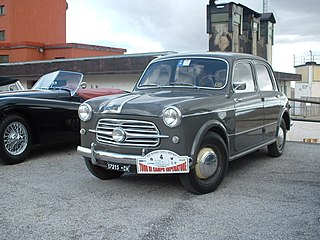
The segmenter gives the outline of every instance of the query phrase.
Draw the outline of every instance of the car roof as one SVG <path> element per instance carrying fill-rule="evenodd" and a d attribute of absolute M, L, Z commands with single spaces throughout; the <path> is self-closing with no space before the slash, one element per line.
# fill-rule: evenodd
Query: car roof
<path fill-rule="evenodd" d="M 176 53 L 163 56 L 159 57 L 160 58 L 155 59 L 155 61 L 168 59 L 175 58 L 181 58 L 200 57 L 220 58 L 225 59 L 231 61 L 235 61 L 239 59 L 250 59 L 264 61 L 266 62 L 266 60 L 258 56 L 253 55 L 244 53 L 226 52 L 193 52 L 191 53 Z"/>

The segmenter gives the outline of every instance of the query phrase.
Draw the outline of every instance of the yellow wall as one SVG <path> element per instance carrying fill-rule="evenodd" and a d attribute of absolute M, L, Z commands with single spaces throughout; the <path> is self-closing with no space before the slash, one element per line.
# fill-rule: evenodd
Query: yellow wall
<path fill-rule="evenodd" d="M 308 82 L 308 78 L 309 76 L 308 72 L 308 68 L 307 66 L 303 66 L 301 67 L 296 67 L 296 72 L 297 74 L 301 74 L 302 76 L 302 82 Z"/>
<path fill-rule="evenodd" d="M 315 67 L 314 65 L 313 71 L 314 69 L 313 74 L 314 78 L 314 82 L 320 82 L 320 66 L 316 65 Z"/>
<path fill-rule="evenodd" d="M 311 66 L 312 68 L 313 82 L 320 82 L 320 65 L 303 65 L 305 66 L 300 66 L 296 67 L 296 73 L 302 75 L 302 82 L 309 82 L 309 67 Z"/>

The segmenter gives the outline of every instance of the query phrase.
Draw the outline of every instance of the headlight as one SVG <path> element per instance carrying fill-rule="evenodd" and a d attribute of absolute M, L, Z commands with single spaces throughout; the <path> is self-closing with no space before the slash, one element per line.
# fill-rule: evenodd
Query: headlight
<path fill-rule="evenodd" d="M 173 128 L 178 126 L 181 122 L 181 114 L 180 110 L 176 107 L 170 106 L 172 107 L 168 107 L 163 110 L 163 121 L 168 127 Z"/>
<path fill-rule="evenodd" d="M 78 111 L 78 115 L 81 120 L 85 122 L 91 119 L 92 115 L 92 109 L 90 105 L 86 103 L 84 103 L 80 105 Z"/>

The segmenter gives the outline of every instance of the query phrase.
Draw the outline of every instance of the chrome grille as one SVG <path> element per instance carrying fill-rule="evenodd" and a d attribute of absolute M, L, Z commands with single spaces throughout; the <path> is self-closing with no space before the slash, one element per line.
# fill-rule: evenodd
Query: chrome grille
<path fill-rule="evenodd" d="M 154 123 L 145 121 L 134 120 L 112 119 L 100 119 L 96 127 L 96 130 L 90 130 L 96 133 L 96 138 L 99 143 L 129 146 L 150 147 L 154 147 L 158 145 L 160 141 L 160 138 L 165 137 L 160 135 L 158 130 Z M 119 127 L 123 129 L 126 136 L 124 142 L 117 142 L 113 139 L 112 134 L 115 128 L 119 128 Z"/>

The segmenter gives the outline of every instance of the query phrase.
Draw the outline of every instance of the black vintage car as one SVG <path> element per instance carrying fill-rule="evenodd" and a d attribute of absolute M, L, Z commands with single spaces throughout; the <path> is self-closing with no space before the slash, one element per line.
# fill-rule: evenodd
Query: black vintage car
<path fill-rule="evenodd" d="M 77 72 L 63 71 L 56 71 L 42 76 L 35 84 L 31 90 L 22 90 L 14 85 L 17 81 L 7 78 L 1 78 L 3 85 L 10 83 L 8 91 L 0 92 L 0 160 L 6 164 L 14 164 L 19 163 L 25 160 L 29 153 L 32 145 L 41 144 L 46 144 L 59 142 L 80 141 L 79 126 L 79 119 L 77 113 L 78 108 L 82 102 L 94 96 L 120 93 L 121 91 L 113 90 L 115 91 L 101 89 L 83 90 L 80 87 L 83 78 L 83 74 Z"/>
<path fill-rule="evenodd" d="M 78 153 L 82 155 L 88 168 L 92 174 L 101 179 L 109 179 L 119 177 L 125 172 L 132 172 L 140 174 L 179 174 L 181 182 L 189 191 L 199 194 L 207 193 L 215 190 L 221 183 L 227 171 L 229 162 L 266 146 L 271 156 L 278 157 L 282 155 L 286 140 L 286 133 L 290 128 L 290 121 L 287 98 L 278 88 L 271 66 L 262 58 L 246 54 L 228 53 L 200 53 L 198 54 L 180 54 L 161 57 L 151 62 L 136 85 L 132 93 L 119 96 L 102 97 L 86 101 L 79 108 L 79 116 L 81 120 L 81 146 L 78 146 Z"/>

